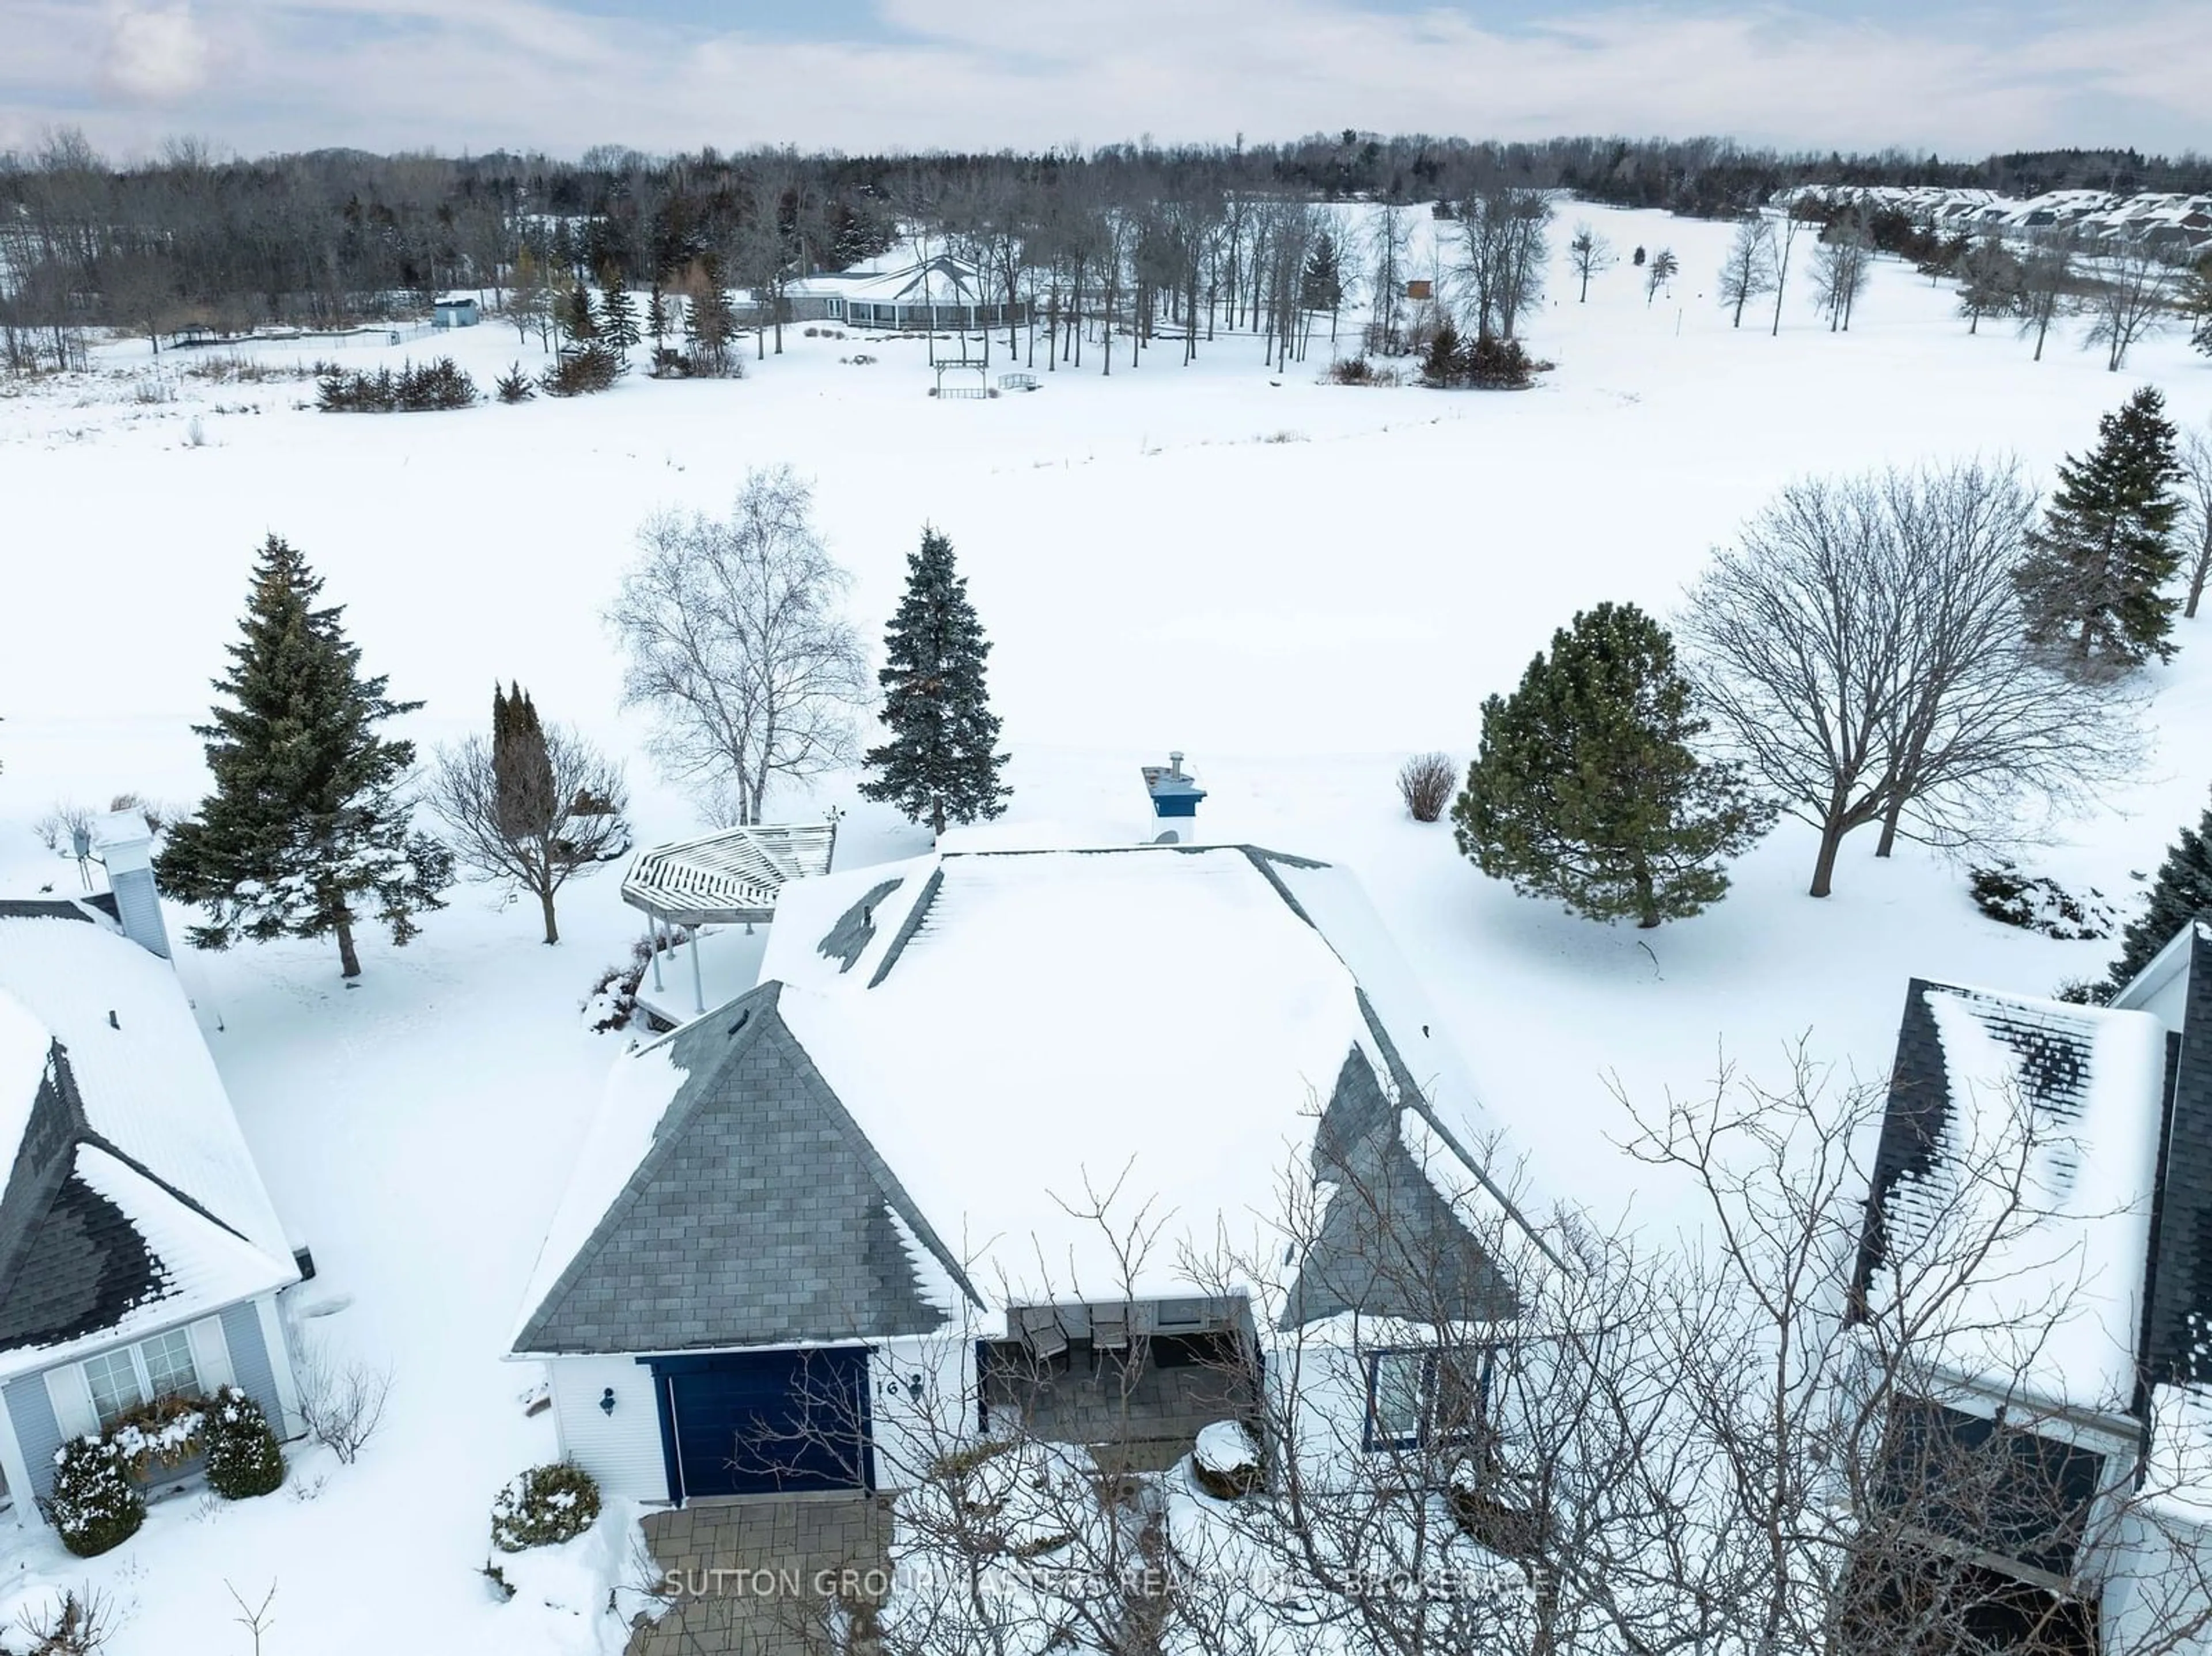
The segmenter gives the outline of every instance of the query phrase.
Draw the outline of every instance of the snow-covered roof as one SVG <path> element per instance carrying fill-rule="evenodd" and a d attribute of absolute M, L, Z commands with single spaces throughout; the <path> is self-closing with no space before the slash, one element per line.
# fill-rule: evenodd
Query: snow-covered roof
<path fill-rule="evenodd" d="M 792 883 L 782 890 L 759 988 L 623 1059 L 532 1282 L 514 1344 L 517 1351 L 626 1350 L 879 1335 L 890 1318 L 952 1319 L 971 1298 L 993 1305 L 1188 1295 L 1194 1259 L 1279 1260 L 1285 1243 L 1285 1179 L 1322 1184 L 1349 1150 L 1324 1134 L 1382 1146 L 1452 1230 L 1437 1256 L 1490 1312 L 1510 1306 L 1471 1238 L 1521 1222 L 1482 1170 L 1487 1119 L 1381 924 L 1346 870 L 1244 846 L 950 852 Z M 863 1299 L 873 1321 L 850 1328 L 776 1322 L 806 1289 L 763 1281 L 755 1295 L 698 1237 L 755 1233 L 806 1282 L 850 1281 L 822 1310 L 835 1319 Z M 676 1247 L 659 1234 L 678 1211 L 693 1228 Z M 693 1327 L 699 1301 L 716 1301 L 723 1324 Z M 1133 1230 L 1148 1238 L 1139 1259 L 1120 1254 Z"/>
<path fill-rule="evenodd" d="M 926 254 L 910 242 L 843 271 L 811 276 L 792 284 L 787 291 L 795 295 L 819 295 L 880 303 L 953 304 L 987 302 L 988 299 L 981 273 L 971 264 L 942 250 Z"/>
<path fill-rule="evenodd" d="M 1939 1362 L 1959 1375 L 2019 1386 L 2041 1400 L 2084 1408 L 2126 1410 L 2132 1399 L 2154 1192 L 2160 1178 L 2166 1030 L 2154 1016 L 1916 981 L 1910 991 L 1860 1265 L 1859 1288 L 1875 1304 L 1945 1297 L 1936 1321 Z"/>
<path fill-rule="evenodd" d="M 620 888 L 624 902 L 672 923 L 688 924 L 769 920 L 774 914 L 779 893 L 787 881 L 828 871 L 834 852 L 836 824 L 826 822 L 794 825 L 749 825 L 641 851 L 634 858 Z"/>
<path fill-rule="evenodd" d="M 781 1015 L 939 1234 L 962 1251 L 981 1291 L 1001 1301 L 1105 1295 L 1122 1289 L 1110 1227 L 1078 1217 L 1109 1197 L 1120 1227 L 1144 1215 L 1161 1229 L 1132 1287 L 1143 1293 L 1188 1291 L 1182 1253 L 1252 1252 L 1283 1221 L 1281 1177 L 1308 1156 L 1316 1123 L 1353 1055 L 1409 1110 L 1432 1104 L 1460 1161 L 1447 1199 L 1481 1186 L 1466 1151 L 1486 1125 L 1471 1086 L 1421 1013 L 1417 986 L 1352 877 L 1344 870 L 1235 846 L 938 855 L 789 887 L 763 970 L 787 984 Z"/>
<path fill-rule="evenodd" d="M 13 1164 L 0 1205 L 0 1377 L 44 1367 L 74 1352 L 185 1320 L 297 1279 L 289 1249 L 185 996 L 171 967 L 88 913 L 25 913 L 0 911 L 0 1135 Z"/>

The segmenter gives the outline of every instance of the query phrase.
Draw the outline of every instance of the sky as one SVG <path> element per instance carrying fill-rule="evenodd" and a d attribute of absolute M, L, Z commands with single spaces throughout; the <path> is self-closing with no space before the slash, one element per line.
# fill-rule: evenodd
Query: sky
<path fill-rule="evenodd" d="M 1582 132 L 1727 136 L 1785 148 L 1927 149 L 1959 156 L 2067 144 L 2212 152 L 2212 0 L 1923 0 L 1514 3 L 1508 0 L 1115 0 L 1107 6 L 993 0 L 0 0 L 0 149 L 31 147 L 51 128 L 78 126 L 106 154 L 128 160 L 185 135 L 245 155 L 339 145 L 459 153 L 506 147 L 573 155 L 602 142 L 653 151 L 784 143 L 853 152 L 1277 138 L 1346 129 L 1522 138 Z"/>

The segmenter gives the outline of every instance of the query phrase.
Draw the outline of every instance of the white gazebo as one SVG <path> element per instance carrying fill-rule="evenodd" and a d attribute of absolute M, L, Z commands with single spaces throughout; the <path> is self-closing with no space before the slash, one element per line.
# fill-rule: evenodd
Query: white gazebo
<path fill-rule="evenodd" d="M 689 932 L 696 1013 L 707 1010 L 699 954 L 699 930 L 703 925 L 767 922 L 773 919 L 779 893 L 788 880 L 828 873 L 834 853 L 836 822 L 828 819 L 817 824 L 739 826 L 695 839 L 652 847 L 637 852 L 622 883 L 622 900 L 647 915 L 652 974 L 655 993 L 663 992 L 660 961 L 662 927 L 683 928 Z"/>

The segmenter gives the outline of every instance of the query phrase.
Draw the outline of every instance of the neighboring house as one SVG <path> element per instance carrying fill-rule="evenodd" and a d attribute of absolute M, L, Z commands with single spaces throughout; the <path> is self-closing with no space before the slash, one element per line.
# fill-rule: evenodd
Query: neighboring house
<path fill-rule="evenodd" d="M 102 824 L 102 849 L 113 890 L 99 899 L 0 902 L 0 1118 L 13 1157 L 0 1207 L 0 1467 L 19 1523 L 51 1489 L 56 1452 L 67 1437 L 99 1433 L 143 1404 L 235 1383 L 254 1396 L 284 1436 L 296 1435 L 299 1401 L 276 1297 L 300 1275 L 174 968 L 154 893 L 143 821 L 120 812 Z"/>
<path fill-rule="evenodd" d="M 2108 1008 L 1914 981 L 1910 986 L 1852 1285 L 1855 1316 L 1933 1295 L 1935 1280 L 1972 1282 L 1936 1322 L 1908 1396 L 1897 1404 L 1884 1483 L 1926 1505 L 1924 1549 L 2050 1596 L 2016 1600 L 2045 1622 L 2042 1648 L 2115 1647 L 2155 1614 L 2145 1595 L 2182 1576 L 2160 1561 L 2176 1550 L 2212 1565 L 2212 916 L 2185 928 Z M 1948 1225 L 1960 1239 L 1995 1238 L 1963 1276 L 1928 1245 Z M 2000 1647 L 2021 1629 L 2001 1621 L 1986 1630 Z M 1972 1452 L 2002 1444 L 2003 1473 Z M 1960 1478 L 1978 1480 L 1968 1494 L 1948 1488 Z"/>
<path fill-rule="evenodd" d="M 1026 299 L 1007 303 L 1002 290 L 996 292 L 975 264 L 946 252 L 925 255 L 913 244 L 903 244 L 891 252 L 842 272 L 815 274 L 793 282 L 784 291 L 787 320 L 838 321 L 854 327 L 906 330 L 992 328 L 1027 324 L 1031 308 Z"/>
<path fill-rule="evenodd" d="M 1437 1320 L 1510 1329 L 1515 1289 L 1479 1237 L 1526 1228 L 1469 1147 L 1481 1113 L 1407 970 L 1354 879 L 1340 868 L 1251 847 L 1160 845 L 1117 849 L 953 852 L 791 883 L 781 892 L 758 987 L 621 1059 L 526 1291 L 512 1353 L 547 1362 L 561 1447 L 613 1493 L 659 1501 L 780 1490 L 899 1487 L 927 1457 L 926 1432 L 975 1435 L 1019 1415 L 1038 1436 L 1094 1444 L 1107 1428 L 1087 1378 L 1130 1356 L 1122 1441 L 1137 1465 L 1170 1465 L 1207 1422 L 1251 1413 L 1249 1386 L 1284 1341 L 1345 1329 L 1340 1404 L 1380 1451 L 1420 1440 L 1438 1378 Z M 1376 1267 L 1376 1244 L 1429 1262 L 1418 1285 Z M 1311 1198 L 1313 1223 L 1285 1232 L 1285 1192 Z M 1289 1280 L 1286 1292 L 1251 1280 L 1254 1263 Z M 1388 1193 L 1379 1207 L 1355 1212 L 1352 1191 Z"/>

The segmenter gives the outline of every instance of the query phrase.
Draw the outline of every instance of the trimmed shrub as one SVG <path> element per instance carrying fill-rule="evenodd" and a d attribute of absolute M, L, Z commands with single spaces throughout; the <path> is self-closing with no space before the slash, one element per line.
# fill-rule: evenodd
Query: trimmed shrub
<path fill-rule="evenodd" d="M 1212 1422 L 1199 1432 L 1192 1460 L 1193 1479 L 1206 1495 L 1223 1501 L 1239 1500 L 1260 1489 L 1263 1476 L 1258 1447 L 1249 1429 L 1234 1421 Z"/>
<path fill-rule="evenodd" d="M 561 1462 L 536 1466 L 508 1482 L 495 1498 L 491 1517 L 491 1542 L 501 1551 L 513 1553 L 531 1548 L 564 1543 L 584 1532 L 599 1515 L 601 1497 L 595 1479 L 574 1464 Z"/>
<path fill-rule="evenodd" d="M 205 1479 L 214 1492 L 228 1500 L 241 1500 L 267 1495 L 283 1484 L 286 1466 L 277 1436 L 258 1403 L 235 1386 L 225 1386 L 208 1408 Z"/>
<path fill-rule="evenodd" d="M 1453 797 L 1456 782 L 1456 771 L 1450 755 L 1434 751 L 1414 755 L 1405 761 L 1397 776 L 1398 790 L 1409 813 L 1417 822 L 1437 822 Z"/>
<path fill-rule="evenodd" d="M 106 1553 L 134 1535 L 143 1523 L 146 1509 L 143 1495 L 131 1477 L 122 1453 L 114 1443 L 88 1436 L 70 1440 L 55 1453 L 56 1471 L 52 1493 L 40 1505 L 68 1550 L 82 1558 Z"/>

